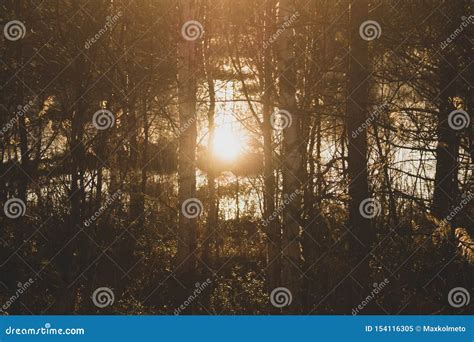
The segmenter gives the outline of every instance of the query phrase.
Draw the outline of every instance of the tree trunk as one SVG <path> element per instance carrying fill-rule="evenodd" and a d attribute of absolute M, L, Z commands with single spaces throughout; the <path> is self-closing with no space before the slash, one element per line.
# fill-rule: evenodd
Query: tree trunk
<path fill-rule="evenodd" d="M 216 195 L 215 183 L 216 173 L 213 149 L 215 125 L 215 107 L 216 101 L 215 86 L 210 64 L 209 51 L 210 40 L 206 37 L 206 46 L 203 53 L 204 59 L 205 70 L 209 92 L 208 126 L 208 130 L 209 134 L 208 139 L 208 146 L 207 150 L 208 160 L 207 170 L 208 196 L 207 226 L 203 253 L 204 262 L 211 267 L 211 249 L 213 245 L 215 230 L 217 224 Z"/>
<path fill-rule="evenodd" d="M 180 280 L 185 284 L 191 284 L 194 278 L 196 241 L 197 218 L 189 218 L 182 209 L 183 203 L 187 200 L 196 198 L 196 172 L 195 167 L 197 130 L 196 125 L 196 77 L 194 72 L 196 55 L 196 45 L 195 41 L 189 41 L 181 37 L 178 46 L 178 90 L 180 130 L 178 163 L 179 211 L 178 236 L 178 246 L 176 262 L 176 271 Z M 190 0 L 181 0 L 179 3 L 180 14 L 181 18 L 180 23 L 182 25 L 190 20 L 195 20 L 195 2 Z"/>
<path fill-rule="evenodd" d="M 367 162 L 367 133 L 365 129 L 357 135 L 350 134 L 361 128 L 367 117 L 369 64 L 368 57 L 368 42 L 361 38 L 358 27 L 368 18 L 368 0 L 352 0 L 350 7 L 350 49 L 347 91 L 348 95 L 346 115 L 347 137 L 348 141 L 349 209 L 349 253 L 351 276 L 347 278 L 355 280 L 349 284 L 348 303 L 348 310 L 359 304 L 371 290 L 369 259 L 370 247 L 373 237 L 370 221 L 359 207 L 363 201 L 369 198 Z M 371 311 L 368 306 L 366 312 Z"/>
<path fill-rule="evenodd" d="M 267 287 L 270 292 L 275 288 L 279 286 L 281 281 L 281 229 L 278 220 L 270 219 L 271 215 L 275 212 L 275 177 L 273 167 L 273 145 L 272 136 L 271 115 L 273 111 L 272 99 L 273 89 L 273 75 L 272 68 L 271 51 L 270 47 L 266 47 L 264 51 L 264 64 L 263 68 L 264 78 L 263 111 L 264 168 L 264 214 L 267 236 Z M 265 10 L 264 42 L 268 42 L 273 31 L 274 0 L 267 0 Z"/>
<path fill-rule="evenodd" d="M 25 204 L 27 200 L 28 185 L 30 180 L 30 154 L 28 144 L 28 134 L 26 124 L 26 120 L 25 115 L 19 115 L 18 120 L 21 159 L 20 163 L 22 171 L 19 175 L 18 196 Z M 24 81 L 24 76 L 23 44 L 21 40 L 17 42 L 16 57 L 18 62 L 17 71 Z M 17 106 L 25 106 L 24 88 L 24 84 L 21 80 L 16 82 L 17 94 Z M 22 17 L 23 8 L 22 4 L 19 0 L 15 5 L 15 12 L 18 17 Z M 15 106 L 15 111 L 18 109 Z"/>
<path fill-rule="evenodd" d="M 302 153 L 300 135 L 300 116 L 298 112 L 295 94 L 296 84 L 295 51 L 294 53 L 295 31 L 292 27 L 286 27 L 278 38 L 277 51 L 279 78 L 279 94 L 280 112 L 282 116 L 290 115 L 292 124 L 283 129 L 283 206 L 283 243 L 282 274 L 282 286 L 288 288 L 293 296 L 293 304 L 290 310 L 296 312 L 300 307 L 301 302 L 299 298 L 301 287 L 301 275 L 300 219 L 301 209 L 300 181 L 302 174 Z M 294 0 L 280 0 L 278 14 L 278 26 L 282 28 L 295 13 Z"/>
<path fill-rule="evenodd" d="M 443 50 L 443 56 L 440 60 L 439 77 L 440 101 L 437 120 L 437 131 L 436 164 L 432 210 L 433 214 L 439 219 L 444 219 L 449 213 L 458 193 L 457 167 L 459 144 L 459 132 L 451 128 L 448 118 L 450 113 L 457 108 L 453 105 L 453 98 L 456 94 L 456 84 L 457 72 L 455 68 L 456 61 L 450 52 L 450 47 Z"/>

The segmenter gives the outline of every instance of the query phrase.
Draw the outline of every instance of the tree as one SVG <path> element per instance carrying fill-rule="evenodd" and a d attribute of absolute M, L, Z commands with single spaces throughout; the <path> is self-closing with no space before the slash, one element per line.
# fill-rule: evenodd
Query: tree
<path fill-rule="evenodd" d="M 178 171 L 178 181 L 179 193 L 178 198 L 179 206 L 178 247 L 176 261 L 176 270 L 183 277 L 189 281 L 184 282 L 189 285 L 193 281 L 195 269 L 195 254 L 197 246 L 196 242 L 197 218 L 189 218 L 181 207 L 187 200 L 194 200 L 196 197 L 196 172 L 195 168 L 196 150 L 196 138 L 197 134 L 196 123 L 196 92 L 197 90 L 195 69 L 196 65 L 196 42 L 187 40 L 181 36 L 178 45 L 178 99 L 180 131 L 179 142 Z M 179 4 L 181 26 L 185 25 L 191 21 L 196 19 L 196 5 L 194 1 L 182 0 Z"/>
<path fill-rule="evenodd" d="M 267 240 L 267 280 L 269 291 L 271 291 L 280 285 L 281 279 L 281 230 L 279 222 L 271 217 L 275 211 L 275 185 L 274 162 L 274 145 L 272 137 L 273 126 L 271 121 L 274 107 L 273 105 L 274 81 L 273 77 L 272 50 L 270 47 L 265 47 L 263 54 L 263 127 L 264 171 L 264 215 L 266 220 Z M 264 12 L 264 44 L 268 42 L 271 36 L 274 25 L 274 20 L 275 4 L 273 0 L 266 0 Z"/>
<path fill-rule="evenodd" d="M 282 275 L 282 285 L 296 295 L 300 293 L 301 279 L 300 218 L 301 212 L 301 196 L 300 192 L 302 184 L 300 180 L 303 175 L 302 161 L 301 120 L 301 116 L 298 110 L 295 94 L 296 90 L 295 47 L 295 31 L 293 27 L 288 27 L 288 22 L 296 12 L 293 0 L 280 0 L 278 10 L 278 24 L 283 30 L 277 42 L 276 50 L 279 76 L 278 80 L 279 90 L 279 112 L 283 119 L 292 121 L 291 125 L 284 128 L 283 133 L 283 196 L 287 201 L 283 210 Z"/>
<path fill-rule="evenodd" d="M 350 293 L 349 308 L 353 307 L 365 297 L 370 285 L 370 246 L 373 239 L 370 221 L 360 208 L 364 200 L 369 199 L 367 161 L 367 136 L 366 129 L 354 137 L 352 133 L 362 127 L 367 118 L 368 93 L 369 89 L 369 75 L 368 44 L 359 34 L 359 28 L 368 18 L 368 0 L 358 0 L 350 2 L 350 29 L 349 68 L 347 76 L 347 94 L 346 127 L 348 145 L 347 158 L 349 186 L 348 190 L 349 198 L 349 220 L 348 224 L 349 236 L 349 256 L 351 260 L 351 276 L 364 287 L 360 290 L 355 286 L 351 286 Z"/>

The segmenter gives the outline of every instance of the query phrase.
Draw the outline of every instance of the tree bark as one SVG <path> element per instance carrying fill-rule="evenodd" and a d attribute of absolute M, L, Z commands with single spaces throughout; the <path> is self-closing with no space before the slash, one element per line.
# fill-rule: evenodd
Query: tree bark
<path fill-rule="evenodd" d="M 350 47 L 348 79 L 347 90 L 348 94 L 346 116 L 346 128 L 348 143 L 348 154 L 347 165 L 349 180 L 348 192 L 349 196 L 349 217 L 348 228 L 350 232 L 349 237 L 349 254 L 351 278 L 355 280 L 349 285 L 348 302 L 348 310 L 357 305 L 370 293 L 370 274 L 369 259 L 370 247 L 373 237 L 370 220 L 363 214 L 359 208 L 362 202 L 369 197 L 368 184 L 367 157 L 367 133 L 365 129 L 356 136 L 351 133 L 361 128 L 367 117 L 369 68 L 368 53 L 368 42 L 361 38 L 358 27 L 368 18 L 368 0 L 353 0 L 350 4 Z M 370 308 L 366 308 L 366 312 L 370 312 Z"/>
<path fill-rule="evenodd" d="M 281 281 L 281 229 L 278 220 L 270 219 L 271 215 L 275 212 L 275 179 L 273 161 L 273 148 L 271 118 L 273 107 L 272 103 L 273 85 L 272 58 L 270 46 L 264 49 L 264 57 L 263 74 L 264 82 L 263 105 L 263 117 L 264 163 L 264 213 L 267 236 L 267 287 L 270 292 L 275 288 L 279 286 Z M 265 13 L 264 42 L 268 42 L 272 33 L 274 21 L 273 17 L 274 13 L 274 0 L 266 0 Z"/>
<path fill-rule="evenodd" d="M 448 119 L 450 113 L 456 109 L 452 99 L 456 96 L 456 79 L 458 75 L 456 68 L 456 59 L 452 52 L 451 47 L 442 50 L 442 55 L 438 72 L 439 80 L 439 108 L 437 118 L 437 131 L 436 166 L 432 210 L 433 214 L 439 219 L 444 219 L 449 213 L 458 193 L 458 185 L 457 168 L 459 149 L 459 132 L 451 128 Z M 451 14 L 453 22 L 455 20 L 454 15 Z M 453 5 L 447 4 L 450 9 Z"/>
<path fill-rule="evenodd" d="M 302 171 L 302 153 L 300 136 L 301 132 L 300 125 L 301 118 L 298 112 L 295 94 L 296 86 L 296 74 L 294 44 L 295 40 L 295 29 L 284 26 L 295 13 L 294 0 L 280 0 L 278 12 L 278 26 L 285 28 L 278 39 L 277 50 L 279 81 L 279 95 L 280 111 L 287 111 L 291 117 L 293 123 L 283 130 L 283 199 L 284 207 L 283 212 L 282 285 L 290 290 L 293 296 L 293 303 L 291 311 L 296 311 L 300 309 L 301 271 L 300 220 L 301 208 L 301 196 L 300 191 Z"/>
<path fill-rule="evenodd" d="M 204 242 L 204 247 L 203 255 L 204 262 L 211 267 L 211 249 L 213 245 L 216 225 L 217 225 L 216 186 L 215 182 L 216 176 L 215 163 L 213 150 L 215 126 L 215 108 L 216 102 L 215 85 L 212 72 L 212 68 L 210 64 L 210 41 L 207 37 L 203 55 L 204 59 L 205 72 L 209 91 L 208 127 L 209 136 L 208 137 L 208 146 L 207 150 L 208 162 L 207 168 L 208 198 L 207 225 L 206 234 Z"/>
<path fill-rule="evenodd" d="M 178 46 L 178 92 L 180 129 L 179 144 L 178 167 L 178 183 L 179 191 L 178 195 L 179 207 L 178 238 L 178 247 L 176 261 L 176 272 L 181 280 L 186 284 L 191 284 L 194 278 L 196 241 L 197 218 L 187 218 L 181 209 L 182 204 L 187 200 L 196 197 L 196 172 L 195 167 L 197 130 L 196 125 L 196 78 L 194 71 L 196 56 L 196 45 L 195 41 L 188 41 L 181 37 Z M 181 0 L 179 3 L 180 17 L 180 26 L 190 20 L 195 20 L 195 2 L 190 0 Z"/>

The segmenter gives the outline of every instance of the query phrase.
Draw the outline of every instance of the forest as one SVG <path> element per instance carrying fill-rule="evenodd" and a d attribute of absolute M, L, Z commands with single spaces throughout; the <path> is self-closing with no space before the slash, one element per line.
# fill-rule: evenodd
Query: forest
<path fill-rule="evenodd" d="M 0 315 L 369 315 L 468 315 L 474 313 L 474 187 L 474 14 L 474 2 L 470 0 L 0 0 Z"/>

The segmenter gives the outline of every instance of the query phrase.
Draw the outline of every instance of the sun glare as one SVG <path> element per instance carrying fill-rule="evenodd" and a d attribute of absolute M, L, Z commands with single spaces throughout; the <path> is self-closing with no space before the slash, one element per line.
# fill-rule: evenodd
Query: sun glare
<path fill-rule="evenodd" d="M 227 163 L 236 161 L 243 153 L 247 146 L 247 136 L 243 127 L 240 123 L 236 113 L 242 113 L 248 111 L 244 105 L 234 101 L 235 93 L 235 85 L 233 82 L 217 80 L 215 85 L 216 99 L 216 103 L 215 130 L 211 148 L 213 155 L 216 159 Z"/>
<path fill-rule="evenodd" d="M 228 162 L 233 161 L 238 158 L 242 151 L 243 145 L 243 138 L 238 132 L 234 131 L 229 127 L 222 126 L 215 129 L 213 145 L 212 149 L 214 154 L 217 158 Z"/>

